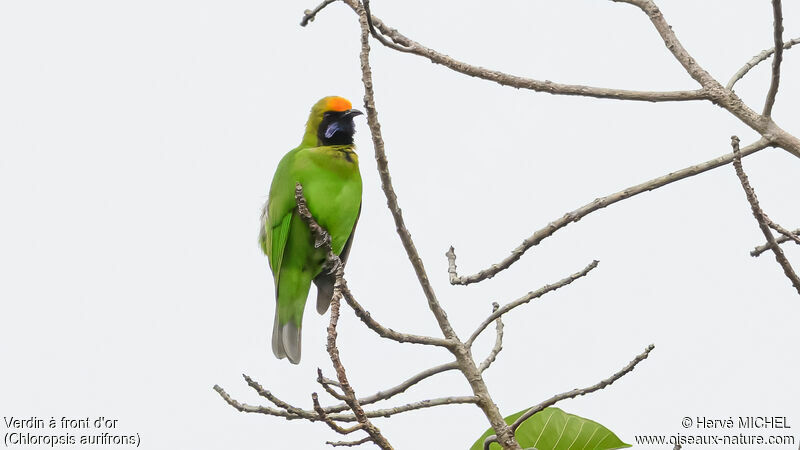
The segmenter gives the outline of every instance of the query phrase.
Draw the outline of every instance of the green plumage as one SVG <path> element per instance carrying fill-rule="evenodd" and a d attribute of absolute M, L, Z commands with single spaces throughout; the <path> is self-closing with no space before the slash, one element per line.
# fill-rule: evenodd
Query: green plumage
<path fill-rule="evenodd" d="M 340 97 L 326 97 L 315 104 L 309 117 L 302 143 L 282 157 L 271 184 L 268 201 L 264 208 L 259 239 L 263 252 L 267 255 L 275 282 L 276 308 L 272 341 L 273 351 L 278 358 L 288 357 L 291 362 L 297 364 L 300 359 L 300 337 L 303 313 L 311 282 L 315 282 L 318 290 L 317 309 L 321 314 L 327 310 L 333 290 L 333 276 L 323 269 L 326 257 L 326 250 L 314 247 L 314 240 L 307 225 L 298 214 L 295 197 L 295 184 L 300 182 L 310 211 L 318 223 L 331 235 L 333 251 L 346 261 L 361 206 L 362 183 L 352 138 L 352 117 L 360 112 L 350 109 L 350 103 Z"/>

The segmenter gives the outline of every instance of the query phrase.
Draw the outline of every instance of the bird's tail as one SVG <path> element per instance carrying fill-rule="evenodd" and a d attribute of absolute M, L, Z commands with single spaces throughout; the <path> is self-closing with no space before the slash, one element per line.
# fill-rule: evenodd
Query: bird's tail
<path fill-rule="evenodd" d="M 299 364 L 301 355 L 301 327 L 296 326 L 292 320 L 282 325 L 279 322 L 279 317 L 278 308 L 276 308 L 272 337 L 272 349 L 275 356 L 280 359 L 287 357 L 292 364 Z"/>
<path fill-rule="evenodd" d="M 301 356 L 301 334 L 303 313 L 311 282 L 311 274 L 301 271 L 294 272 L 285 270 L 281 274 L 281 282 L 276 293 L 277 299 L 272 338 L 272 347 L 274 355 L 279 359 L 287 357 L 292 364 L 299 364 Z"/>

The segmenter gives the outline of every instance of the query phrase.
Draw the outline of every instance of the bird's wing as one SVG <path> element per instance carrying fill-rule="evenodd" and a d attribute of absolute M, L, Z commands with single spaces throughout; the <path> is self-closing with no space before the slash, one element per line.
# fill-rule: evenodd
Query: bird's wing
<path fill-rule="evenodd" d="M 266 229 L 270 228 L 268 224 L 268 202 L 266 202 L 263 207 L 260 219 L 259 242 L 261 248 L 263 253 L 269 257 L 271 250 L 271 241 L 272 237 L 270 232 L 269 234 Z"/>
<path fill-rule="evenodd" d="M 291 209 L 285 214 L 273 221 L 267 216 L 262 221 L 262 226 L 260 232 L 260 243 L 263 251 L 268 257 L 269 263 L 275 278 L 277 287 L 281 265 L 293 215 Z"/>
<path fill-rule="evenodd" d="M 259 241 L 263 252 L 267 255 L 275 280 L 276 289 L 292 219 L 292 213 L 295 206 L 294 193 L 294 183 L 291 176 L 291 168 L 296 150 L 292 150 L 283 157 L 278 166 L 270 188 L 269 198 L 262 211 Z"/>

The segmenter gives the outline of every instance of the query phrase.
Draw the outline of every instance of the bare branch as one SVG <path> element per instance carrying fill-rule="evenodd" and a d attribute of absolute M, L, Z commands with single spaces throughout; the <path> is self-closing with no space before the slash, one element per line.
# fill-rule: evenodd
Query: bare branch
<path fill-rule="evenodd" d="M 381 34 L 376 31 L 372 19 L 372 15 L 370 9 L 370 4 L 369 0 L 363 0 L 363 6 L 365 10 L 367 18 L 369 29 L 372 36 L 376 39 L 380 41 L 383 45 L 398 51 L 403 52 L 410 52 L 411 49 L 402 45 L 399 45 L 395 43 L 390 41 L 385 37 Z"/>
<path fill-rule="evenodd" d="M 389 339 L 402 343 L 412 343 L 426 345 L 438 346 L 448 348 L 452 348 L 455 342 L 448 339 L 444 339 L 399 332 L 385 327 L 372 318 L 371 314 L 367 311 L 358 303 L 347 285 L 346 280 L 342 279 L 341 292 L 348 304 L 354 311 L 357 317 L 366 325 L 380 336 Z"/>
<path fill-rule="evenodd" d="M 580 389 L 576 389 L 556 395 L 534 406 L 528 410 L 516 420 L 511 426 L 512 430 L 516 431 L 521 424 L 530 417 L 548 407 L 552 406 L 558 402 L 566 399 L 573 398 L 591 393 L 605 388 L 632 371 L 639 363 L 648 357 L 650 352 L 656 347 L 651 343 L 642 353 L 638 355 L 623 368 L 611 376 L 591 386 Z M 489 444 L 497 441 L 491 439 L 496 437 L 491 435 L 484 443 L 484 448 L 489 448 Z"/>
<path fill-rule="evenodd" d="M 372 441 L 371 437 L 368 436 L 360 440 L 354 441 L 326 441 L 326 444 L 330 445 L 334 447 L 352 447 L 360 445 Z"/>
<path fill-rule="evenodd" d="M 245 374 L 243 376 L 249 386 L 255 390 L 261 396 L 267 399 L 278 407 L 287 411 L 290 413 L 306 418 L 310 418 L 310 415 L 305 411 L 300 408 L 297 408 L 279 399 L 269 391 L 265 389 L 257 382 Z"/>
<path fill-rule="evenodd" d="M 529 302 L 534 299 L 565 286 L 586 275 L 600 263 L 595 260 L 580 271 L 573 274 L 555 283 L 544 286 L 536 291 L 532 291 L 525 295 L 497 309 L 482 322 L 472 334 L 465 344 L 469 347 L 486 327 L 493 321 L 499 318 L 504 314 L 519 306 Z"/>
<path fill-rule="evenodd" d="M 768 218 L 767 225 L 771 228 L 776 231 L 789 240 L 791 240 L 800 245 L 800 236 L 797 235 L 797 231 L 790 231 L 778 224 Z"/>
<path fill-rule="evenodd" d="M 732 90 L 736 82 L 743 78 L 751 69 L 768 58 L 775 52 L 775 48 L 773 46 L 772 48 L 766 49 L 756 55 L 734 74 L 725 87 L 728 90 Z M 784 43 L 783 47 L 784 51 L 789 49 L 800 42 L 800 38 L 796 38 Z"/>
<path fill-rule="evenodd" d="M 395 29 L 389 27 L 378 18 L 372 15 L 371 20 L 377 30 L 401 48 L 381 40 L 383 44 L 400 51 L 417 55 L 466 75 L 492 81 L 501 85 L 559 95 L 581 96 L 621 100 L 630 100 L 654 102 L 708 100 L 708 96 L 703 89 L 687 91 L 638 91 L 556 83 L 548 80 L 539 80 L 507 74 L 502 72 L 473 65 L 457 60 L 425 46 L 405 36 Z M 354 0 L 344 0 L 353 9 L 358 11 L 358 2 Z"/>
<path fill-rule="evenodd" d="M 504 329 L 504 325 L 502 321 L 502 316 L 498 316 L 496 320 L 496 339 L 493 347 L 489 354 L 479 367 L 479 371 L 482 372 L 489 368 L 490 365 L 495 361 L 497 356 L 502 349 Z M 500 307 L 498 303 L 494 301 L 493 306 L 493 312 L 496 312 Z"/>
<path fill-rule="evenodd" d="M 477 398 L 473 397 L 448 397 L 430 400 L 426 400 L 392 408 L 368 412 L 366 413 L 367 417 L 389 417 L 392 415 L 413 410 L 442 405 L 469 403 L 473 403 L 477 402 Z M 344 435 L 367 428 L 364 423 L 359 423 L 352 427 L 346 428 L 342 427 L 334 422 L 326 413 L 319 403 L 317 394 L 312 392 L 312 399 L 315 410 L 319 416 L 330 428 L 339 433 Z M 357 441 L 332 443 L 332 441 L 327 443 L 334 446 L 355 446 L 366 442 L 375 441 L 371 435 L 365 438 Z"/>
<path fill-rule="evenodd" d="M 800 158 L 800 139 L 782 129 L 768 116 L 761 116 L 746 104 L 732 91 L 726 89 L 704 69 L 697 62 L 686 50 L 661 12 L 652 0 L 611 0 L 617 2 L 631 4 L 636 6 L 646 13 L 668 49 L 692 78 L 696 80 L 703 88 L 712 102 L 722 107 L 738 118 L 744 123 L 774 144 Z"/>
<path fill-rule="evenodd" d="M 552 397 L 531 408 L 521 416 L 512 424 L 512 428 L 516 430 L 522 422 L 536 413 L 563 400 L 580 396 L 605 388 L 632 371 L 639 363 L 648 357 L 650 352 L 656 347 L 651 343 L 642 353 L 638 355 L 624 367 L 616 373 L 592 386 L 580 389 L 575 389 Z"/>
<path fill-rule="evenodd" d="M 359 423 L 351 427 L 345 428 L 341 427 L 328 417 L 319 402 L 318 397 L 315 391 L 312 395 L 312 400 L 314 408 L 318 415 L 320 420 L 324 421 L 330 428 L 338 433 L 345 435 L 349 434 L 356 431 L 364 429 L 364 423 Z M 368 438 L 371 440 L 371 437 Z"/>
<path fill-rule="evenodd" d="M 421 409 L 438 406 L 459 404 L 472 403 L 478 403 L 478 398 L 474 396 L 456 396 L 452 397 L 446 397 L 424 400 L 395 407 L 369 411 L 367 413 L 367 417 L 373 418 L 378 417 L 389 417 L 396 414 Z"/>
<path fill-rule="evenodd" d="M 336 391 L 331 387 L 332 385 L 339 386 L 341 385 L 337 381 L 331 380 L 323 376 L 322 372 L 320 368 L 316 369 L 318 374 L 317 381 L 330 395 L 338 400 L 343 401 L 345 397 L 341 394 Z"/>
<path fill-rule="evenodd" d="M 380 391 L 370 396 L 364 397 L 359 399 L 359 403 L 363 406 L 369 404 L 388 399 L 396 395 L 405 391 L 412 386 L 429 377 L 442 372 L 459 368 L 456 362 L 449 363 L 433 367 L 425 370 L 392 388 Z M 339 412 L 349 409 L 346 403 L 325 408 L 326 413 Z M 367 412 L 368 417 L 376 417 L 382 415 L 378 413 Z"/>
<path fill-rule="evenodd" d="M 776 259 L 783 269 L 784 273 L 791 282 L 800 295 L 800 280 L 787 259 L 782 249 L 777 243 L 768 225 L 769 219 L 760 207 L 755 193 L 751 186 L 742 166 L 739 145 L 739 138 L 735 136 L 731 136 L 731 144 L 733 148 L 734 160 L 733 164 L 737 175 L 745 192 L 748 202 L 750 203 L 752 212 L 757 221 L 759 226 L 767 241 L 769 246 L 775 255 Z"/>
<path fill-rule="evenodd" d="M 613 0 L 611 1 L 622 3 L 627 3 L 635 6 L 642 10 L 649 18 L 654 26 L 661 36 L 666 46 L 676 59 L 684 68 L 688 74 L 706 89 L 721 88 L 718 83 L 706 70 L 702 68 L 683 46 L 672 30 L 672 28 L 667 22 L 657 5 L 651 0 Z"/>
<path fill-rule="evenodd" d="M 774 55 L 772 66 L 772 75 L 770 87 L 766 99 L 762 115 L 766 117 L 770 117 L 779 87 L 780 79 L 780 70 L 783 53 L 783 40 L 782 36 L 783 30 L 783 26 L 782 5 L 781 0 L 772 0 L 774 25 L 773 23 L 774 33 Z"/>
<path fill-rule="evenodd" d="M 373 396 L 364 397 L 359 400 L 362 405 L 365 405 L 388 399 L 407 390 L 412 386 L 432 376 L 440 373 L 459 368 L 455 361 L 427 369 L 411 377 L 403 382 L 392 388 L 380 391 L 372 395 Z"/>
<path fill-rule="evenodd" d="M 305 10 L 304 15 L 300 23 L 300 25 L 304 27 L 308 25 L 308 23 L 313 22 L 316 16 L 319 12 L 330 4 L 337 0 L 324 0 L 324 1 L 317 6 L 317 7 L 312 10 Z"/>
<path fill-rule="evenodd" d="M 238 401 L 234 399 L 222 388 L 218 385 L 214 385 L 213 389 L 230 405 L 241 412 L 265 414 L 279 417 L 283 417 L 288 420 L 299 419 L 305 419 L 313 421 L 318 420 L 315 414 L 310 417 L 302 416 L 283 410 L 277 410 L 272 408 L 260 406 L 254 406 L 238 402 Z"/>
<path fill-rule="evenodd" d="M 456 272 L 456 256 L 452 246 L 447 253 L 451 284 L 467 285 L 485 280 L 508 268 L 519 259 L 530 248 L 537 245 L 560 229 L 580 219 L 593 212 L 620 201 L 648 191 L 654 190 L 669 184 L 733 162 L 733 155 L 728 153 L 723 156 L 664 175 L 604 197 L 599 198 L 579 208 L 568 213 L 539 230 L 524 240 L 519 246 L 512 250 L 510 255 L 501 261 L 475 274 L 466 276 L 458 276 Z M 763 138 L 740 150 L 742 156 L 746 156 L 761 150 L 772 144 L 767 139 Z"/>
<path fill-rule="evenodd" d="M 769 243 L 768 243 L 755 247 L 750 253 L 751 256 L 756 257 L 760 256 L 764 252 L 771 248 Z M 786 235 L 782 235 L 776 239 L 776 244 L 781 244 L 794 239 Z M 789 232 L 796 237 L 800 236 L 800 228 L 797 229 Z"/>
<path fill-rule="evenodd" d="M 350 385 L 343 365 L 340 359 L 339 351 L 336 345 L 336 341 L 337 333 L 336 328 L 339 316 L 340 296 L 337 292 L 342 270 L 340 265 L 337 271 L 337 281 L 334 287 L 334 294 L 330 304 L 331 312 L 330 323 L 328 327 L 328 335 L 326 347 L 337 374 L 341 388 L 345 395 L 345 401 L 353 412 L 359 422 L 372 439 L 374 443 L 384 450 L 390 450 L 393 448 L 375 425 L 369 419 L 366 415 L 357 398 L 353 389 Z"/>

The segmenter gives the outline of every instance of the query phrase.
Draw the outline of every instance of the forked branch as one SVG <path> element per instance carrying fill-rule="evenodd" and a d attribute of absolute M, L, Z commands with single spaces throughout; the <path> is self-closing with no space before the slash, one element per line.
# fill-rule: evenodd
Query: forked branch
<path fill-rule="evenodd" d="M 613 375 L 591 386 L 580 389 L 574 389 L 554 396 L 536 405 L 529 409 L 517 419 L 511 426 L 512 430 L 516 431 L 521 424 L 530 417 L 546 408 L 554 405 L 558 402 L 566 399 L 573 398 L 591 393 L 605 388 L 632 371 L 639 363 L 648 357 L 650 352 L 656 347 L 651 343 L 642 353 L 638 355 L 624 367 Z M 491 442 L 496 442 L 496 436 L 489 436 L 484 442 L 484 449 L 489 450 Z"/>
<path fill-rule="evenodd" d="M 469 347 L 486 327 L 493 321 L 497 320 L 503 315 L 518 307 L 544 295 L 570 284 L 574 281 L 585 276 L 599 264 L 599 261 L 595 260 L 588 265 L 583 269 L 567 277 L 552 284 L 546 285 L 539 289 L 531 292 L 493 311 L 476 329 L 465 343 Z"/>
<path fill-rule="evenodd" d="M 775 52 L 775 48 L 773 46 L 772 48 L 766 49 L 756 55 L 749 61 L 738 71 L 732 76 L 725 88 L 728 90 L 732 90 L 736 82 L 743 78 L 751 69 L 771 56 Z M 782 47 L 785 51 L 800 43 L 800 37 L 786 41 Z"/>
<path fill-rule="evenodd" d="M 777 261 L 782 268 L 785 274 L 800 295 L 800 280 L 785 255 L 782 248 L 778 244 L 769 226 L 770 220 L 761 208 L 755 193 L 749 182 L 748 178 L 744 171 L 741 160 L 739 145 L 739 138 L 736 136 L 731 136 L 731 143 L 733 150 L 735 171 L 745 192 L 747 199 L 751 206 L 752 213 L 767 241 L 768 246 L 773 252 Z"/>

